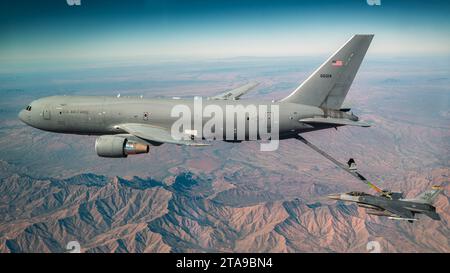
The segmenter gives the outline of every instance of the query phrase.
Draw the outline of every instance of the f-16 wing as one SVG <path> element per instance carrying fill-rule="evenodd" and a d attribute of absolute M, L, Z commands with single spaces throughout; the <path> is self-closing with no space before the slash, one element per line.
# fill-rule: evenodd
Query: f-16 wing
<path fill-rule="evenodd" d="M 299 121 L 304 123 L 313 125 L 314 124 L 323 124 L 339 126 L 347 125 L 351 126 L 368 127 L 372 126 L 368 123 L 360 121 L 353 121 L 348 119 L 336 118 L 330 118 L 316 117 L 314 118 L 304 118 L 299 120 Z"/>
<path fill-rule="evenodd" d="M 409 210 L 405 208 L 399 207 L 387 206 L 382 208 L 386 209 L 385 210 L 396 215 L 400 218 L 410 219 L 414 219 L 414 217 L 413 213 Z"/>
<path fill-rule="evenodd" d="M 136 137 L 151 143 L 159 144 L 166 143 L 176 144 L 180 145 L 197 146 L 208 146 L 209 144 L 202 143 L 196 142 L 192 140 L 178 140 L 173 138 L 168 130 L 164 128 L 156 126 L 146 124 L 132 123 L 122 124 L 116 126 L 123 130 Z"/>
<path fill-rule="evenodd" d="M 242 96 L 247 93 L 258 85 L 258 83 L 249 83 L 247 84 L 242 86 L 231 90 L 221 94 L 211 97 L 209 97 L 209 99 L 214 100 L 239 100 L 241 96 Z"/>

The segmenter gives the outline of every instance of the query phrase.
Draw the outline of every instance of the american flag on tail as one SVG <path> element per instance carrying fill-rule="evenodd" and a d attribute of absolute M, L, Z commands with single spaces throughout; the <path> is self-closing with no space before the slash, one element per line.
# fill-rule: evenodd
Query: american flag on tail
<path fill-rule="evenodd" d="M 333 60 L 332 62 L 332 66 L 335 66 L 340 67 L 344 65 L 343 61 L 341 60 Z"/>

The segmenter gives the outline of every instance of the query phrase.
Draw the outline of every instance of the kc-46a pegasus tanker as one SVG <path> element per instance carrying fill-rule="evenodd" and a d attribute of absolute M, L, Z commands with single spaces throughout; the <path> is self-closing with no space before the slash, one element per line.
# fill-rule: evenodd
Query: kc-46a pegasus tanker
<path fill-rule="evenodd" d="M 366 127 L 370 125 L 361 121 L 347 109 L 341 107 L 374 35 L 354 35 L 316 70 L 297 88 L 288 96 L 278 101 L 241 100 L 240 97 L 256 86 L 252 82 L 241 87 L 216 96 L 203 99 L 151 99 L 123 97 L 87 96 L 52 96 L 35 100 L 19 113 L 20 120 L 33 127 L 47 131 L 72 134 L 98 135 L 95 145 L 97 155 L 105 157 L 126 157 L 132 154 L 148 153 L 150 147 L 168 143 L 181 145 L 204 146 L 206 141 L 219 140 L 235 142 L 254 140 L 272 140 L 296 138 L 300 133 L 348 125 Z M 267 132 L 266 137 L 260 132 Z"/>

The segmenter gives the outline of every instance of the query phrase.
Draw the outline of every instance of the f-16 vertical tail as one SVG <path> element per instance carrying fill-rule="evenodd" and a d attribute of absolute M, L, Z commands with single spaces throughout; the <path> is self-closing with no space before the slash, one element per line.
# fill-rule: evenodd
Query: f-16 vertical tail
<path fill-rule="evenodd" d="M 411 199 L 405 199 L 405 201 L 417 202 L 422 203 L 433 205 L 433 204 L 436 200 L 439 194 L 443 191 L 444 187 L 447 183 L 442 184 L 444 185 L 438 186 L 434 186 L 429 190 L 427 190 L 420 194 L 416 197 Z M 424 214 L 434 220 L 439 220 L 441 219 L 439 215 L 435 210 L 434 206 L 432 206 L 432 210 L 426 210 L 422 212 Z"/>
<path fill-rule="evenodd" d="M 372 40 L 374 35 L 355 35 L 347 42 L 306 79 L 299 87 L 288 96 L 280 101 L 316 106 L 333 109 L 340 109 L 369 46 Z"/>
<path fill-rule="evenodd" d="M 408 200 L 422 203 L 427 203 L 432 205 L 434 203 L 438 196 L 443 190 L 443 185 L 439 186 L 434 186 L 429 190 L 427 190 L 420 194 L 416 197 L 412 199 L 408 199 Z"/>

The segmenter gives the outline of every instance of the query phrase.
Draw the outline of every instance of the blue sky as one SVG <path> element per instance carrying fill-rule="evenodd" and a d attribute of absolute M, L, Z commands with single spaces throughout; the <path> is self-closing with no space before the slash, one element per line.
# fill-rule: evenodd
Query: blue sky
<path fill-rule="evenodd" d="M 333 1 L 273 1 L 201 0 L 131 1 L 81 0 L 81 6 L 68 6 L 65 0 L 41 1 L 19 1 L 2 1 L 0 5 L 0 60 L 7 62 L 59 61 L 78 60 L 138 59 L 143 57 L 156 58 L 188 57 L 199 58 L 247 56 L 299 56 L 329 54 L 355 33 L 374 33 L 376 37 L 370 50 L 373 55 L 450 55 L 450 36 L 449 1 L 421 1 L 381 0 L 381 6 L 369 6 L 365 0 Z"/>

